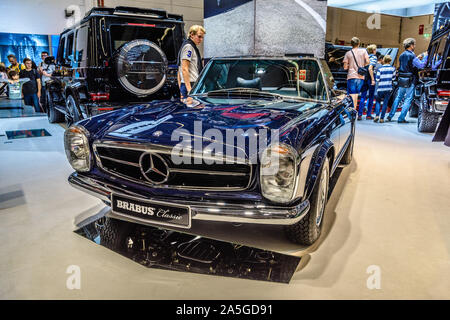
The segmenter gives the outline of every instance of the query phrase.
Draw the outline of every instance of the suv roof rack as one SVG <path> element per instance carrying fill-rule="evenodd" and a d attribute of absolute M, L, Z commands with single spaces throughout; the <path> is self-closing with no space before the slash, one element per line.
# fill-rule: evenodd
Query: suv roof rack
<path fill-rule="evenodd" d="M 168 14 L 167 11 L 160 9 L 150 9 L 138 8 L 123 6 L 118 6 L 114 8 L 106 7 L 95 7 L 90 10 L 86 14 L 84 18 L 86 18 L 92 15 L 101 14 L 117 15 L 130 16 L 137 16 L 147 18 L 168 19 L 180 21 L 183 21 L 183 16 L 175 14 Z"/>

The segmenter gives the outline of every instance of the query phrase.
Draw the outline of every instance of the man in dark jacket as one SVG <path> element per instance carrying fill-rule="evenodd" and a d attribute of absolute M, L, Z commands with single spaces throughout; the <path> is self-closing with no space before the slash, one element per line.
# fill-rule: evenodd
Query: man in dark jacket
<path fill-rule="evenodd" d="M 399 88 L 396 97 L 389 114 L 386 120 L 391 121 L 395 114 L 398 106 L 404 97 L 405 98 L 400 116 L 398 118 L 398 123 L 409 123 L 405 119 L 414 96 L 414 90 L 418 80 L 418 71 L 421 66 L 417 64 L 418 58 L 417 60 L 414 53 L 416 42 L 414 38 L 406 38 L 403 43 L 405 50 L 399 57 L 399 61 L 400 65 L 398 70 L 399 74 Z"/>
<path fill-rule="evenodd" d="M 39 100 L 41 95 L 41 83 L 40 76 L 37 70 L 32 68 L 32 60 L 28 58 L 24 58 L 25 69 L 20 72 L 20 78 L 27 78 L 31 80 L 23 84 L 22 91 L 25 105 L 33 105 L 36 112 L 41 112 L 42 110 L 40 106 Z"/>

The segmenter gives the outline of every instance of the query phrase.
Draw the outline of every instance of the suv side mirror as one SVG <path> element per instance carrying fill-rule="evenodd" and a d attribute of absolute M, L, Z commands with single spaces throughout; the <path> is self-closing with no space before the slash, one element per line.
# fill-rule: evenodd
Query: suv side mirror
<path fill-rule="evenodd" d="M 66 67 L 70 67 L 68 68 L 72 67 L 73 55 L 69 55 L 68 57 L 64 58 L 64 60 L 62 64 L 62 66 Z"/>

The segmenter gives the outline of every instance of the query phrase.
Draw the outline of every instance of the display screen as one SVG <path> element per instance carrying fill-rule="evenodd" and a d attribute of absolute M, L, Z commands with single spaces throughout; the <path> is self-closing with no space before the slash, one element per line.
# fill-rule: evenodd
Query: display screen
<path fill-rule="evenodd" d="M 11 65 L 9 64 L 7 57 L 10 54 L 14 54 L 19 62 L 23 62 L 23 59 L 27 57 L 31 59 L 37 64 L 41 62 L 41 58 L 40 56 L 42 51 L 46 51 L 49 52 L 49 35 L 26 34 L 4 33 L 0 33 L 0 61 L 3 62 L 7 66 Z"/>

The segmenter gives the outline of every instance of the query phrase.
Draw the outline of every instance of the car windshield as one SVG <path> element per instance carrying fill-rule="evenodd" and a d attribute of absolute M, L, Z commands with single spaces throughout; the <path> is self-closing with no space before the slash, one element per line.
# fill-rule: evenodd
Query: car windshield
<path fill-rule="evenodd" d="M 291 98 L 296 98 L 319 101 L 324 101 L 328 100 L 326 87 L 324 84 L 320 67 L 316 60 L 312 59 L 235 59 L 214 59 L 206 68 L 199 79 L 192 92 L 193 95 L 213 95 L 217 97 L 221 95 L 231 98 L 230 94 L 234 94 L 234 96 L 249 96 L 259 98 L 265 98 L 268 96 Z"/>

